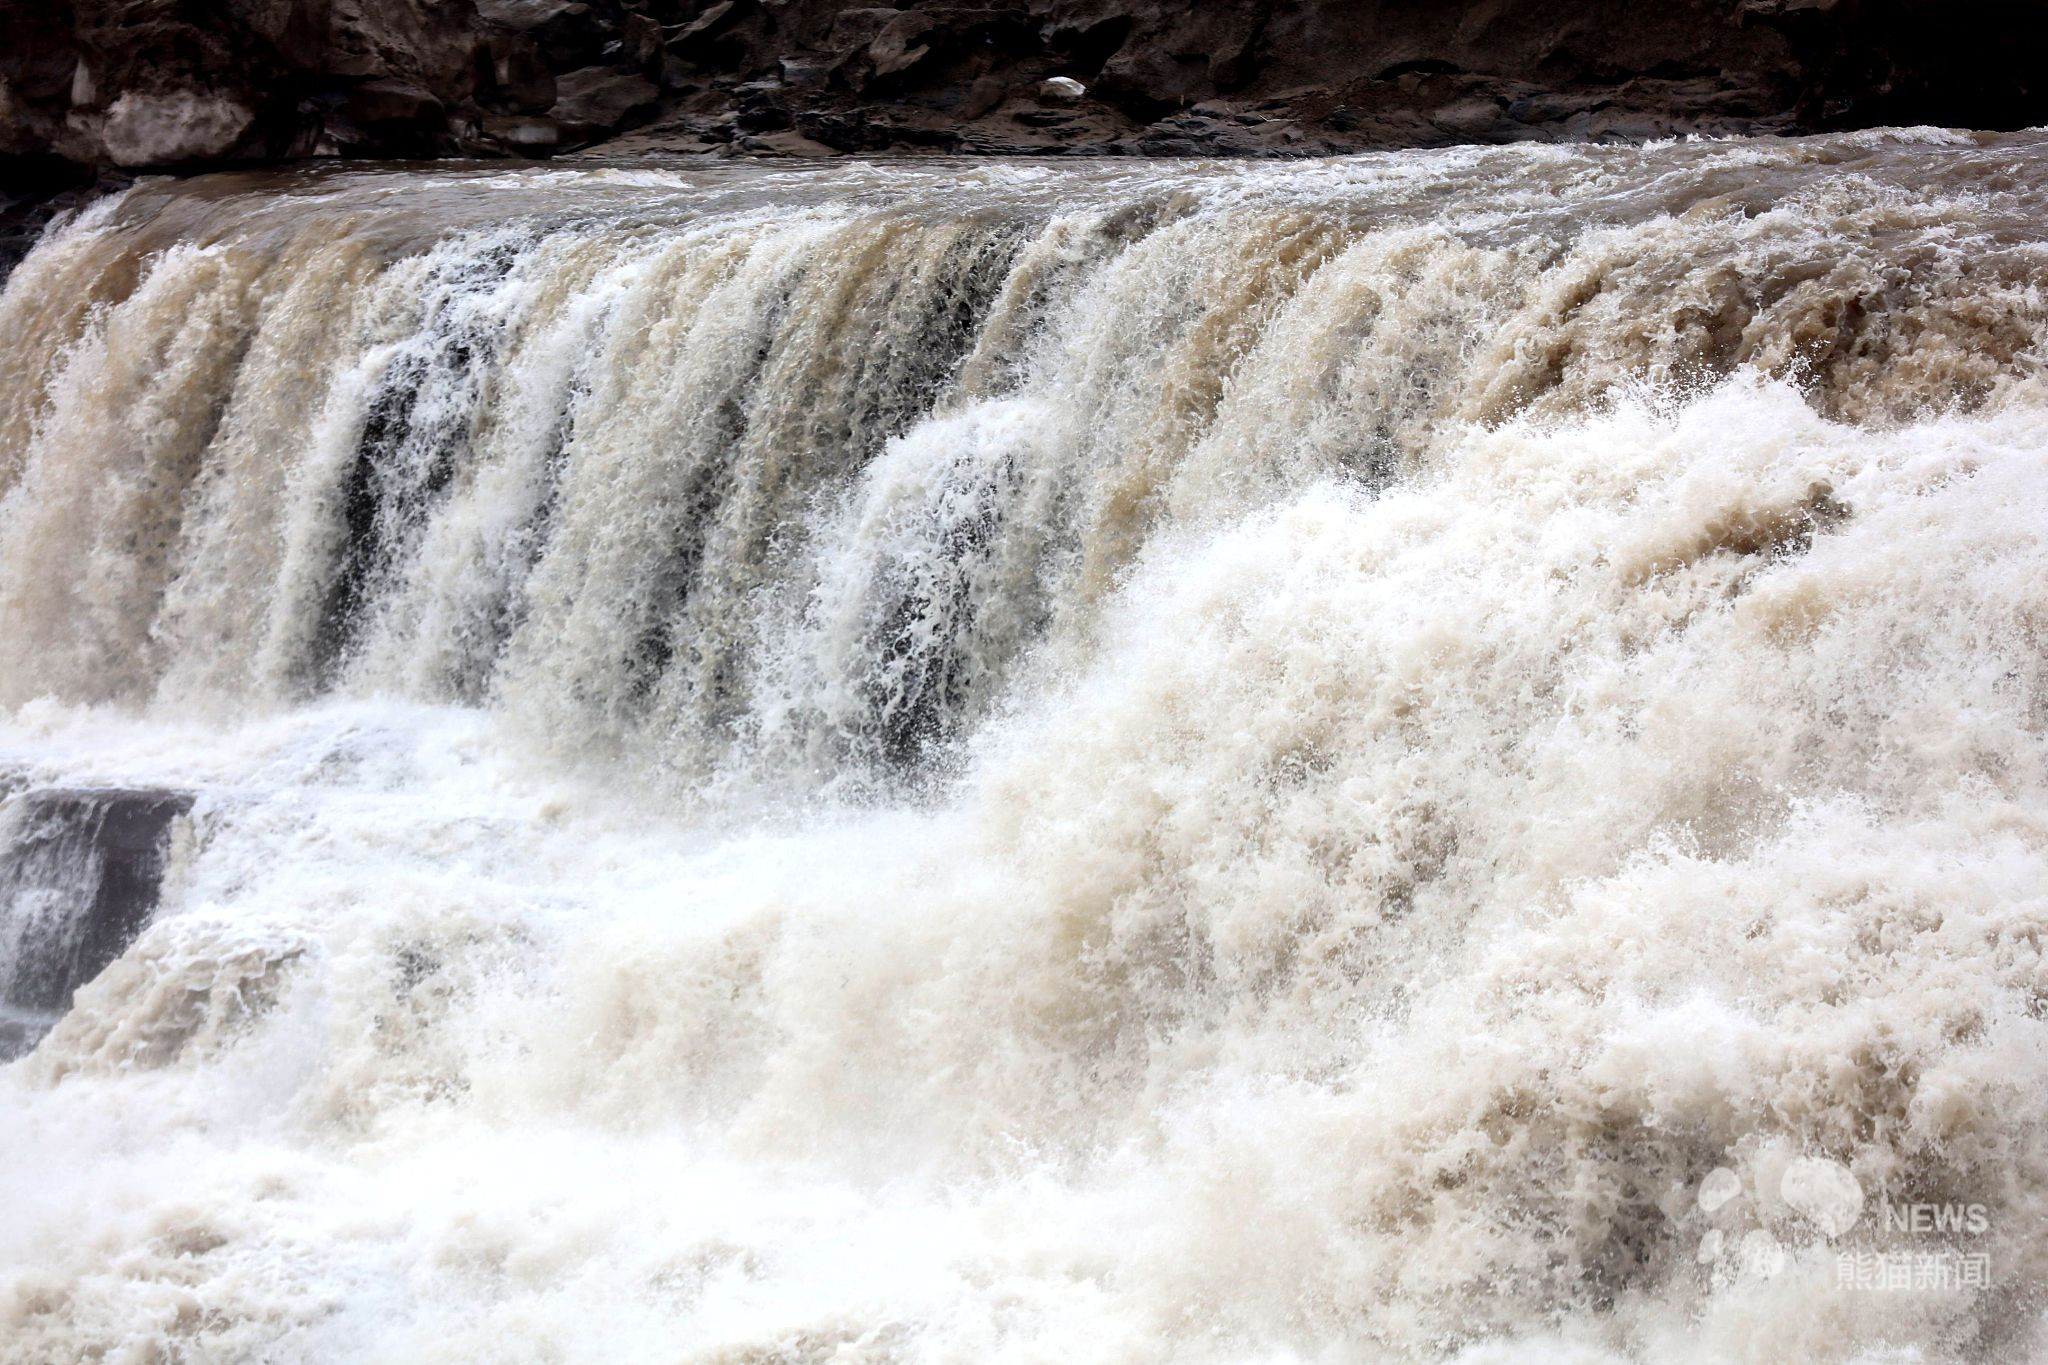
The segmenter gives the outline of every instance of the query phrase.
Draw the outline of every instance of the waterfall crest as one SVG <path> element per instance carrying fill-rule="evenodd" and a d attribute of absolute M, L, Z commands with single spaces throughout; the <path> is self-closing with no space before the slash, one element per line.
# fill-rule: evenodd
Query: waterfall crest
<path fill-rule="evenodd" d="M 1326 478 L 1374 488 L 1431 471 L 1472 425 L 1581 414 L 1629 384 L 1694 391 L 1739 369 L 1791 379 L 1829 419 L 1879 427 L 1927 410 L 1995 408 L 2034 375 L 2043 335 L 2027 139 L 1948 143 L 1863 134 L 1829 143 L 1378 158 L 1305 170 L 1083 171 L 976 167 L 762 173 L 613 171 L 235 178 L 137 190 L 45 244 L 0 304 L 9 413 L 0 427 L 0 623 L 18 646 L 0 666 L 0 698 L 284 704 L 333 691 L 506 707 L 568 747 L 639 755 L 695 782 L 735 756 L 821 782 L 916 767 L 982 716 L 1033 642 L 1076 630 L 1157 531 L 1216 526 Z"/>

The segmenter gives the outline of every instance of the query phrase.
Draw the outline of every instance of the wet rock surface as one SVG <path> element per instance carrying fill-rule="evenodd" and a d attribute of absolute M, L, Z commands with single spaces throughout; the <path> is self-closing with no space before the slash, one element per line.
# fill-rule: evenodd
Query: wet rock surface
<path fill-rule="evenodd" d="M 1923 122 L 1995 128 L 2042 122 L 2042 47 L 2024 6 L 1992 0 L 1681 0 L 1653 7 L 1628 0 L 1496 0 L 1482 5 L 1423 5 L 1395 0 L 1303 0 L 1275 6 L 1201 1 L 1018 0 L 853 6 L 806 0 L 232 0 L 202 6 L 143 0 L 0 0 L 9 41 L 0 53 L 0 151 L 19 181 L 37 165 L 178 169 L 312 156 L 432 157 L 712 151 L 748 155 L 918 152 L 1010 154 L 1297 155 L 1396 146 L 1779 132 Z"/>
<path fill-rule="evenodd" d="M 157 907 L 174 822 L 192 808 L 192 794 L 161 789 L 107 788 L 26 788 L 18 779 L 0 784 L 0 1061 L 26 1052 L 69 1006 L 74 992 L 122 954 L 147 925 Z"/>

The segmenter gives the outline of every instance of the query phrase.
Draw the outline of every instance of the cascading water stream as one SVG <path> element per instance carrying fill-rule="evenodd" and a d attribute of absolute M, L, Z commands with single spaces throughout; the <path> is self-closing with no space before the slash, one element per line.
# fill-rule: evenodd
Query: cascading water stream
<path fill-rule="evenodd" d="M 1011 164 L 355 169 L 144 184 L 52 231 L 0 293 L 0 747 L 7 830 L 50 790 L 166 792 L 146 851 L 154 919 L 3 1074 L 0 1359 L 157 1358 L 687 1360 L 1530 1358 L 2023 1359 L 2040 1348 L 2048 1180 L 2048 668 L 2047 139 L 1916 132 L 1630 148 L 1475 149 L 1269 165 Z M 1985 1281 L 1871 1293 L 1841 1258 L 1930 1252 L 1879 1219 L 1891 1203 L 1982 1204 Z M 0 876 L 6 931 L 90 915 L 80 886 Z M 1865 1196 L 1860 1218 L 1822 1228 L 1798 1192 L 1816 1169 Z"/>

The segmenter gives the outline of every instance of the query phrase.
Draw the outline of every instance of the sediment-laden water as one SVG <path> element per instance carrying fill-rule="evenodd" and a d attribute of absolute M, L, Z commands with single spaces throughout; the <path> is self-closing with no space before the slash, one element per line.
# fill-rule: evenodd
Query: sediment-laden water
<path fill-rule="evenodd" d="M 27 1052 L 0 1071 L 0 1360 L 23 1361 L 2031 1360 L 2048 1351 L 2048 652 L 2048 137 L 1911 131 L 1787 141 L 1410 153 L 1293 164 L 1030 163 L 369 169 L 145 184 L 57 229 L 7 281 L 0 306 L 0 1015 Z M 104 944 L 105 970 L 81 986 L 26 955 L 43 942 Z M 148 809 L 115 849 L 109 811 Z"/>

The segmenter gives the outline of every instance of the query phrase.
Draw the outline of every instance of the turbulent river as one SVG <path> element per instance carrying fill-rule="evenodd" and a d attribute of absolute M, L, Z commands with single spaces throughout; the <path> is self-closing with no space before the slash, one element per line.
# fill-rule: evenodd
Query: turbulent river
<path fill-rule="evenodd" d="M 55 228 L 0 294 L 0 980 L 0 1361 L 43 1362 L 2024 1361 L 2048 1341 L 2048 136 L 1910 131 L 1803 140 L 1409 153 L 1289 164 L 1095 162 L 360 168 L 146 183 Z"/>

